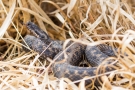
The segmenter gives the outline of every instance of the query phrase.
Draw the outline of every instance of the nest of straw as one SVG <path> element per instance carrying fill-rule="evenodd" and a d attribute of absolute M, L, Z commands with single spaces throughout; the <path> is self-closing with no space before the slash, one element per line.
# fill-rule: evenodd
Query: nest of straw
<path fill-rule="evenodd" d="M 0 90 L 8 90 L 12 89 L 13 90 L 20 89 L 27 90 L 25 89 L 34 90 L 78 90 L 82 90 L 96 88 L 94 89 L 107 90 L 118 90 L 116 89 L 125 90 L 135 90 L 135 74 L 134 70 L 135 64 L 135 55 L 134 57 L 135 50 L 135 46 L 134 42 L 135 38 L 135 12 L 134 14 L 135 8 L 135 0 L 0 0 L 0 50 Z M 83 80 L 77 85 L 73 82 L 66 78 L 59 79 L 53 76 L 53 74 L 48 67 L 49 64 L 45 59 L 42 63 L 39 59 L 39 54 L 33 51 L 26 53 L 22 48 L 22 44 L 23 38 L 28 32 L 27 28 L 22 24 L 27 22 L 31 21 L 35 23 L 49 35 L 52 39 L 65 40 L 69 38 L 75 39 L 84 38 L 91 44 L 95 44 L 106 43 L 113 47 L 118 48 L 123 53 L 125 52 L 129 55 L 120 57 L 121 53 L 118 53 L 117 59 L 121 68 L 111 72 L 109 76 L 105 78 L 101 86 L 97 87 L 96 86 L 90 87 L 86 87 Z"/>

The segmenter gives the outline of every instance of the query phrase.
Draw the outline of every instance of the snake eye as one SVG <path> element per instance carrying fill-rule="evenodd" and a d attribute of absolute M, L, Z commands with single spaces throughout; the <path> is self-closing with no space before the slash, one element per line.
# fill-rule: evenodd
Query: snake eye
<path fill-rule="evenodd" d="M 31 25 L 29 24 L 31 23 L 27 23 L 27 26 Z"/>
<path fill-rule="evenodd" d="M 25 24 L 28 26 L 30 26 L 32 23 L 30 21 Z"/>

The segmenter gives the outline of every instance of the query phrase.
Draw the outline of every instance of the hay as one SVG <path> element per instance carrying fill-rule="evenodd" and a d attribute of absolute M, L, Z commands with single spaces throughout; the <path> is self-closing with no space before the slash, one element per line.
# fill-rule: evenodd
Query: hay
<path fill-rule="evenodd" d="M 49 90 L 84 90 L 94 88 L 102 90 L 134 90 L 135 88 L 135 69 L 134 71 L 135 63 L 135 55 L 134 57 L 135 49 L 135 19 L 134 21 L 135 15 L 135 7 L 134 0 L 50 0 L 52 1 L 46 0 L 0 0 L 0 61 L 0 90 L 16 90 L 20 89 L 24 90 L 28 89 L 29 90 Z M 117 58 L 115 58 L 119 63 L 120 69 L 116 69 L 115 71 L 108 72 L 102 75 L 98 75 L 91 77 L 86 77 L 83 79 L 73 82 L 66 78 L 57 79 L 53 74 L 50 69 L 50 64 L 46 61 L 48 60 L 42 61 L 39 60 L 40 55 L 33 51 L 27 53 L 22 50 L 22 46 L 21 41 L 23 41 L 23 37 L 27 34 L 27 29 L 22 23 L 26 23 L 27 21 L 31 21 L 35 23 L 40 27 L 54 39 L 65 40 L 71 38 L 76 41 L 86 44 L 91 45 L 96 45 L 102 43 L 107 43 L 113 47 L 117 47 L 123 53 L 118 53 Z M 102 86 L 98 87 L 94 86 L 92 87 L 88 87 L 84 86 L 84 79 L 90 79 L 97 77 L 98 76 L 103 76 L 102 79 L 103 81 Z M 80 82 L 79 87 L 74 83 Z M 109 73 L 110 75 L 108 77 L 104 76 L 104 75 Z M 127 56 L 124 55 L 125 51 L 129 55 Z M 49 60 L 48 61 L 53 63 L 53 61 Z M 83 42 L 79 40 L 82 38 Z M 118 77 L 121 76 L 122 78 Z"/>

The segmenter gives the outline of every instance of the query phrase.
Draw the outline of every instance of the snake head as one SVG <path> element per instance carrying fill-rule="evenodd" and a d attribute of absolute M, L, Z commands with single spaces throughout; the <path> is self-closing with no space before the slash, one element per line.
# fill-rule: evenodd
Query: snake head
<path fill-rule="evenodd" d="M 44 43 L 49 44 L 52 40 L 47 34 L 46 32 L 45 32 L 35 24 L 32 22 L 29 21 L 25 24 L 23 25 L 27 25 L 26 26 L 31 33 L 36 37 L 43 41 Z"/>
<path fill-rule="evenodd" d="M 26 26 L 35 36 L 39 38 L 50 39 L 50 38 L 47 34 L 46 32 L 45 32 L 35 24 L 29 21 L 25 24 Z"/>

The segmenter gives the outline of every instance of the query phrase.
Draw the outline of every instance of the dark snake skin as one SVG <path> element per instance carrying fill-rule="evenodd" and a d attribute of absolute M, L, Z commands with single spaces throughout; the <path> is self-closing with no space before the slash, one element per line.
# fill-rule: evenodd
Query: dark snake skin
<path fill-rule="evenodd" d="M 115 56 L 115 54 L 113 50 L 110 46 L 103 44 L 95 46 L 87 46 L 78 42 L 75 42 L 71 41 L 66 45 L 66 49 L 63 49 L 63 45 L 64 41 L 52 40 L 45 32 L 41 30 L 38 26 L 31 22 L 28 22 L 26 25 L 28 29 L 32 32 L 33 35 L 26 35 L 24 39 L 28 46 L 33 50 L 39 53 L 40 55 L 42 52 L 41 58 L 45 58 L 48 57 L 54 60 L 56 60 L 54 64 L 52 65 L 52 69 L 55 77 L 60 78 L 64 77 L 67 78 L 68 78 L 73 81 L 79 80 L 85 77 L 86 76 L 94 76 L 96 75 L 97 67 L 106 59 L 111 56 Z M 78 66 L 80 62 L 81 62 L 84 60 L 84 56 L 86 56 L 86 58 L 89 63 L 92 67 L 80 67 Z M 114 70 L 114 69 L 109 67 L 105 67 L 105 72 L 103 69 L 104 68 L 99 69 L 99 70 L 98 74 Z M 91 83 L 93 81 L 91 80 L 87 80 L 86 83 L 87 84 Z M 104 65 L 106 65 L 113 61 L 114 60 L 110 60 Z M 29 51 L 27 49 L 23 47 L 25 51 Z M 51 45 L 48 47 L 49 43 Z M 66 54 L 63 53 L 65 52 Z M 67 55 L 67 59 L 66 57 Z"/>

